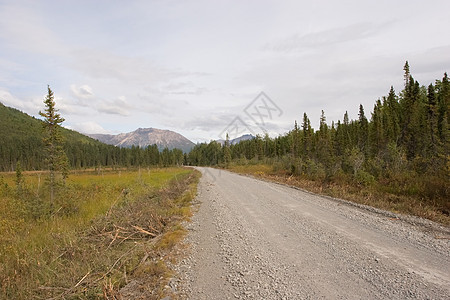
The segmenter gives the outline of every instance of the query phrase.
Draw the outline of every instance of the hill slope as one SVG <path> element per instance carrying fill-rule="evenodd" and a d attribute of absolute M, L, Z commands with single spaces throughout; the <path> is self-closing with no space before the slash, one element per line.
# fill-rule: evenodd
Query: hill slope
<path fill-rule="evenodd" d="M 23 169 L 42 169 L 44 160 L 43 154 L 44 147 L 42 142 L 43 134 L 43 122 L 16 109 L 3 105 L 0 101 L 0 171 L 14 171 L 17 161 L 21 161 Z M 72 130 L 62 128 L 62 132 L 67 144 L 73 145 L 77 145 L 77 149 L 85 147 L 92 148 L 102 147 L 102 143 L 96 140 Z"/>
<path fill-rule="evenodd" d="M 115 135 L 103 134 L 90 134 L 89 136 L 98 140 L 104 143 L 122 147 L 129 147 L 133 146 L 145 147 L 156 144 L 160 151 L 166 147 L 170 150 L 177 148 L 180 149 L 184 152 L 189 152 L 195 145 L 195 144 L 180 134 L 169 130 L 164 130 L 153 128 L 140 128 L 132 132 Z"/>
<path fill-rule="evenodd" d="M 41 140 L 43 132 L 42 129 L 43 124 L 41 120 L 35 118 L 14 108 L 8 107 L 4 105 L 0 101 L 0 137 L 2 145 L 5 139 L 19 139 L 28 138 L 32 136 Z M 75 142 L 99 144 L 99 142 L 92 138 L 75 131 L 62 127 L 62 134 L 67 141 Z"/>

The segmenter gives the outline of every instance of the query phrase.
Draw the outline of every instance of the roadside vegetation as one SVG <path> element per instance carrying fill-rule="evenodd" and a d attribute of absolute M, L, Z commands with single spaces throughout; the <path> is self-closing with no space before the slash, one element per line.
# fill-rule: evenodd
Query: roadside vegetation
<path fill-rule="evenodd" d="M 199 172 L 186 168 L 85 171 L 73 171 L 65 183 L 58 177 L 54 192 L 54 201 L 50 200 L 49 182 L 43 179 L 48 174 L 41 172 L 26 172 L 4 173 L 0 175 L 0 299 L 118 299 L 118 291 L 129 283 L 147 299 L 158 299 L 171 292 L 164 289 L 171 272 L 166 262 L 176 260 L 175 246 L 185 233 L 179 222 L 190 217 L 190 201 L 195 195 Z"/>
<path fill-rule="evenodd" d="M 231 145 L 228 140 L 222 145 L 215 141 L 198 145 L 189 153 L 188 162 L 192 165 L 224 167 L 242 173 L 248 173 L 298 186 L 316 192 L 346 199 L 397 212 L 416 215 L 446 224 L 450 224 L 450 140 L 448 120 L 450 100 L 450 83 L 446 72 L 443 78 L 426 87 L 419 84 L 410 73 L 407 61 L 404 67 L 404 88 L 398 95 L 391 86 L 388 95 L 376 101 L 370 117 L 366 116 L 365 108 L 360 104 L 358 120 L 350 120 L 348 114 L 344 114 L 342 121 L 327 123 L 324 110 L 322 111 L 319 130 L 313 130 L 309 117 L 304 113 L 300 127 L 296 121 L 292 130 L 286 134 L 275 138 L 257 136 L 256 138 Z"/>
<path fill-rule="evenodd" d="M 44 101 L 45 109 L 39 113 L 44 120 L 38 120 L 16 110 L 0 105 L 0 139 L 0 171 L 12 171 L 0 173 L 0 299 L 119 299 L 123 294 L 130 298 L 159 299 L 172 291 L 165 289 L 171 271 L 169 265 L 175 260 L 178 252 L 175 247 L 185 233 L 180 222 L 190 217 L 190 202 L 195 195 L 199 172 L 192 169 L 176 167 L 182 164 L 185 157 L 180 149 L 158 151 L 158 146 L 122 148 L 106 145 L 75 132 L 60 127 L 64 119 L 58 112 L 52 90 L 48 86 L 48 93 Z"/>

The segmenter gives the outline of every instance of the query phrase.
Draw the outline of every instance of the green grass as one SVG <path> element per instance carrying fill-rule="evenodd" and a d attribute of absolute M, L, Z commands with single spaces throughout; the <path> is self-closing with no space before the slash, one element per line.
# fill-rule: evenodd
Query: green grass
<path fill-rule="evenodd" d="M 180 220 L 189 216 L 190 201 L 195 195 L 197 172 L 183 168 L 158 169 L 127 171 L 79 172 L 71 175 L 65 185 L 58 186 L 55 203 L 48 203 L 48 190 L 44 180 L 45 174 L 37 173 L 26 173 L 23 191 L 19 195 L 14 182 L 15 174 L 7 173 L 0 175 L 0 258 L 0 299 L 13 299 L 48 298 L 54 297 L 84 299 L 94 299 L 114 295 L 134 274 L 146 261 L 142 258 L 150 259 L 158 251 L 169 251 L 180 238 L 178 224 Z M 161 276 L 156 276 L 152 282 L 158 287 L 161 283 Z M 160 288 L 157 297 L 163 292 Z"/>

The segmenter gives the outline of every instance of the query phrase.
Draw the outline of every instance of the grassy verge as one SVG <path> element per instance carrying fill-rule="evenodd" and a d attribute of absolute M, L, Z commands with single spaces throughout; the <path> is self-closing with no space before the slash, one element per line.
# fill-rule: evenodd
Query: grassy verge
<path fill-rule="evenodd" d="M 184 234 L 179 222 L 190 216 L 190 202 L 196 193 L 196 186 L 199 176 L 197 171 L 180 168 L 138 171 L 82 172 L 71 175 L 65 186 L 58 186 L 56 203 L 48 203 L 45 184 L 38 172 L 26 174 L 22 189 L 18 191 L 14 183 L 14 174 L 2 174 L 0 181 L 0 299 L 119 299 L 119 290 L 124 287 L 123 293 L 127 293 L 127 284 L 139 287 L 132 292 L 140 292 L 148 299 L 158 299 L 167 292 L 164 287 L 170 272 L 165 262 L 175 259 L 174 247 Z M 145 285 L 139 284 L 144 278 Z"/>
<path fill-rule="evenodd" d="M 251 165 L 230 165 L 228 169 L 231 171 L 242 174 L 246 174 L 276 182 L 282 183 L 298 187 L 315 193 L 343 199 L 362 204 L 398 213 L 419 216 L 446 225 L 450 225 L 450 215 L 443 213 L 440 203 L 435 203 L 432 201 L 404 193 L 400 189 L 394 190 L 381 183 L 375 183 L 368 185 L 359 184 L 342 177 L 337 177 L 333 181 L 313 180 L 300 176 L 293 176 L 284 171 L 279 170 L 275 171 L 273 166 L 265 164 L 255 164 Z"/>

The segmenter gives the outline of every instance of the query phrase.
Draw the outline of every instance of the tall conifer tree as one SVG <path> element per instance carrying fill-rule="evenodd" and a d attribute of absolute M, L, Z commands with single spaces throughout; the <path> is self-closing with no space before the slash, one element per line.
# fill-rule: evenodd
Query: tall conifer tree
<path fill-rule="evenodd" d="M 358 141 L 359 147 L 362 152 L 366 153 L 367 148 L 368 136 L 368 121 L 365 115 L 364 108 L 362 104 L 360 104 L 359 109 L 359 115 L 358 126 L 359 124 L 358 131 Z"/>
<path fill-rule="evenodd" d="M 48 85 L 48 93 L 44 101 L 45 107 L 44 112 L 38 112 L 44 119 L 44 136 L 43 140 L 46 152 L 46 159 L 50 175 L 50 196 L 52 203 L 54 199 L 55 176 L 57 171 L 61 171 L 64 179 L 67 178 L 68 172 L 68 160 L 63 148 L 63 138 L 61 132 L 61 125 L 64 120 L 60 115 L 55 107 L 54 94 Z"/>

